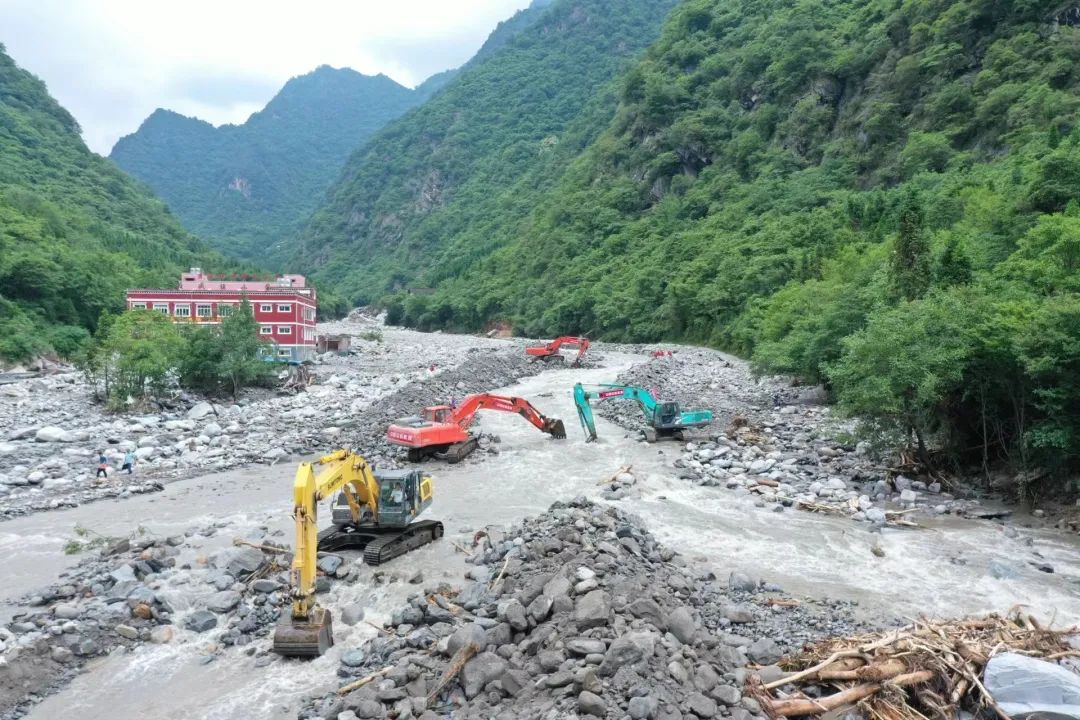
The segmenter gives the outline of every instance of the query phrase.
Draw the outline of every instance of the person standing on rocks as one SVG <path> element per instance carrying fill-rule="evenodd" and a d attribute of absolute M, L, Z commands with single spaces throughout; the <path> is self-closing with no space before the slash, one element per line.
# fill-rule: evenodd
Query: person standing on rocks
<path fill-rule="evenodd" d="M 108 477 L 108 461 L 104 452 L 99 450 L 99 456 L 96 477 Z"/>
<path fill-rule="evenodd" d="M 128 475 L 132 474 L 136 458 L 133 450 L 130 450 L 125 453 L 121 470 L 126 470 Z"/>

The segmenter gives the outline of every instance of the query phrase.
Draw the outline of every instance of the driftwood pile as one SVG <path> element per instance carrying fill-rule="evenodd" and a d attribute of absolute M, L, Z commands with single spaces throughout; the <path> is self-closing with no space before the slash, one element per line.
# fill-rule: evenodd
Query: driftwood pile
<path fill-rule="evenodd" d="M 1066 640 L 1078 632 L 1077 628 L 1055 630 L 1041 626 L 1033 617 L 1015 611 L 1006 617 L 997 616 L 942 622 L 918 622 L 890 632 L 831 639 L 806 647 L 801 654 L 785 659 L 781 666 L 793 673 L 767 684 L 755 675 L 748 682 L 748 690 L 771 718 L 823 715 L 857 707 L 867 720 L 953 720 L 960 709 L 974 712 L 984 709 L 1008 720 L 980 681 L 987 661 L 997 653 L 1012 652 L 1049 660 L 1080 655 Z"/>

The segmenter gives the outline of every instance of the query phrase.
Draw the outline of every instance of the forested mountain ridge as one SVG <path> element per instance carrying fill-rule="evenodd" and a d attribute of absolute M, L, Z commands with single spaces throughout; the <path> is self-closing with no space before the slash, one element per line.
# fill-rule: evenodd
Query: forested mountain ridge
<path fill-rule="evenodd" d="M 382 130 L 350 159 L 341 177 L 305 231 L 294 260 L 356 301 L 377 300 L 387 289 L 410 285 L 421 271 L 432 267 L 448 272 L 491 248 L 485 225 L 509 212 L 524 212 L 530 202 L 607 122 L 615 99 L 603 89 L 658 35 L 660 24 L 676 0 L 558 0 L 552 3 L 537 3 L 501 25 L 475 59 L 462 68 L 455 80 L 427 103 Z M 466 232 L 476 234 L 468 253 L 449 252 L 446 245 Z"/>
<path fill-rule="evenodd" d="M 386 123 L 421 103 L 451 78 L 443 73 L 412 91 L 383 75 L 367 76 L 354 71 L 324 66 L 289 81 L 264 109 L 252 115 L 244 124 L 219 127 L 166 110 L 156 110 L 135 133 L 120 139 L 109 155 L 121 168 L 148 183 L 165 200 L 187 228 L 228 254 L 265 262 L 271 246 L 295 233 L 320 201 L 350 153 Z"/>
<path fill-rule="evenodd" d="M 793 3 L 771 0 L 684 0 L 645 59 L 622 77 L 616 118 L 533 209 L 484 218 L 493 236 L 518 238 L 509 246 L 473 244 L 473 263 L 455 275 L 430 271 L 415 282 L 438 287 L 435 295 L 390 298 L 391 316 L 417 326 L 476 330 L 498 319 L 531 336 L 577 333 L 618 340 L 691 339 L 753 355 L 760 368 L 828 382 L 844 407 L 924 446 L 948 447 L 988 465 L 999 460 L 1051 468 L 1080 462 L 1080 195 L 1080 29 L 1076 7 L 1007 0 L 803 0 Z"/>
<path fill-rule="evenodd" d="M 64 352 L 74 351 L 93 329 L 102 310 L 122 309 L 126 287 L 173 282 L 182 267 L 212 259 L 208 248 L 185 231 L 148 189 L 84 146 L 77 121 L 51 97 L 42 81 L 16 65 L 0 44 L 0 358 L 21 359 L 51 348 Z"/>

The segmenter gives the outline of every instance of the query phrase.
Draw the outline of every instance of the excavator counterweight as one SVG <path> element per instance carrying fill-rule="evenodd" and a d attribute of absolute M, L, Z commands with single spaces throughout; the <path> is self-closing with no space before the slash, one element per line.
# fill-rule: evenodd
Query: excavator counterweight
<path fill-rule="evenodd" d="M 416 462 L 432 457 L 454 463 L 460 462 L 478 447 L 478 438 L 468 430 L 478 410 L 488 410 L 517 413 L 543 432 L 557 439 L 565 439 L 566 433 L 563 422 L 556 418 L 549 418 L 541 413 L 530 403 L 522 398 L 501 396 L 488 393 L 468 395 L 457 408 L 444 405 L 425 408 L 422 416 L 414 416 L 401 419 L 388 427 L 387 438 L 393 444 L 407 448 L 410 461 Z"/>
<path fill-rule="evenodd" d="M 311 463 L 301 463 L 294 482 L 294 518 L 296 526 L 296 545 L 291 574 L 291 606 L 283 612 L 274 633 L 273 650 L 284 656 L 318 657 L 333 645 L 332 616 L 329 610 L 318 606 L 315 601 L 317 551 L 363 549 L 365 564 L 377 565 L 441 537 L 444 529 L 440 521 L 415 520 L 433 501 L 433 480 L 418 470 L 375 472 L 363 458 L 347 450 L 339 450 Z M 318 502 L 336 495 L 332 525 L 320 533 L 317 526 Z"/>

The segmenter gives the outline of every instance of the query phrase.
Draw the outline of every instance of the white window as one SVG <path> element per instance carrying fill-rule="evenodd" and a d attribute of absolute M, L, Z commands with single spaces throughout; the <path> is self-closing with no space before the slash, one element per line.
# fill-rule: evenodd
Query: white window
<path fill-rule="evenodd" d="M 190 305 L 181 305 L 179 304 L 175 306 L 174 313 L 175 317 L 190 317 Z"/>
<path fill-rule="evenodd" d="M 305 308 L 304 317 L 305 320 L 314 320 L 315 316 L 315 310 L 312 308 Z"/>
<path fill-rule="evenodd" d="M 201 318 L 207 318 L 211 317 L 211 304 L 198 304 L 196 309 L 197 311 L 197 316 Z"/>
<path fill-rule="evenodd" d="M 277 330 L 279 334 L 286 335 L 292 335 L 292 330 L 291 326 L 278 326 Z"/>
<path fill-rule="evenodd" d="M 229 305 L 223 304 L 219 304 L 217 309 L 219 317 L 227 317 L 231 315 L 234 309 Z"/>
<path fill-rule="evenodd" d="M 261 325 L 260 328 L 260 334 L 265 335 L 272 335 L 272 327 L 267 325 Z"/>
<path fill-rule="evenodd" d="M 146 303 L 144 302 L 133 302 L 131 306 L 132 309 L 145 309 L 146 307 Z"/>
<path fill-rule="evenodd" d="M 153 307 L 154 311 L 159 312 L 164 315 L 169 315 L 169 308 L 167 303 L 155 303 Z"/>
<path fill-rule="evenodd" d="M 276 306 L 279 313 L 287 313 L 291 312 L 291 304 L 280 304 Z"/>
<path fill-rule="evenodd" d="M 268 313 L 273 311 L 273 307 L 272 304 L 260 304 L 260 312 Z"/>
<path fill-rule="evenodd" d="M 279 349 L 278 352 L 278 356 L 281 357 L 291 357 L 291 351 L 287 349 Z"/>

